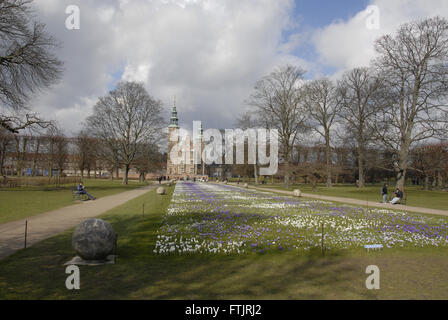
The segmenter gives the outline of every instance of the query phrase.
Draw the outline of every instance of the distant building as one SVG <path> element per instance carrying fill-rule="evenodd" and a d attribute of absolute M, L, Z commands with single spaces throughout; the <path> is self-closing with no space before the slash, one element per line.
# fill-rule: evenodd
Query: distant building
<path fill-rule="evenodd" d="M 205 164 L 196 160 L 201 157 L 202 150 L 204 150 L 204 144 L 202 124 L 198 133 L 198 137 L 200 140 L 196 145 L 201 145 L 201 150 L 196 150 L 195 149 L 195 145 L 192 139 L 188 140 L 190 153 L 189 157 L 187 156 L 186 151 L 179 150 L 176 155 L 176 159 L 171 158 L 176 151 L 171 149 L 180 143 L 179 122 L 176 106 L 174 103 L 171 115 L 170 122 L 168 129 L 168 143 L 167 166 L 166 174 L 169 179 L 174 178 L 195 178 L 206 177 L 205 170 Z"/>

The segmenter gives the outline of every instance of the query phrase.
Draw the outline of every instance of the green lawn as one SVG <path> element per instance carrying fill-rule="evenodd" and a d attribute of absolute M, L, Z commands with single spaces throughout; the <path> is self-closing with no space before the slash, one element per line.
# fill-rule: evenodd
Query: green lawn
<path fill-rule="evenodd" d="M 27 217 L 73 204 L 75 203 L 72 198 L 72 190 L 76 187 L 75 183 L 58 188 L 50 187 L 28 187 L 6 188 L 0 188 L 0 223 L 8 222 L 21 219 Z M 98 198 L 119 193 L 125 191 L 130 190 L 145 185 L 137 181 L 130 180 L 128 185 L 122 185 L 120 180 L 84 179 L 83 182 L 88 192 Z"/>
<path fill-rule="evenodd" d="M 336 185 L 331 188 L 328 188 L 323 185 L 318 185 L 316 190 L 313 192 L 311 185 L 300 184 L 302 185 L 291 185 L 288 190 L 291 191 L 295 189 L 299 189 L 305 193 L 315 194 L 319 195 L 350 198 L 369 201 L 370 202 L 380 202 L 382 199 L 380 192 L 382 185 L 367 185 L 364 189 L 359 189 L 355 186 L 351 185 Z M 420 186 L 406 186 L 407 200 L 407 205 L 412 206 L 421 207 L 444 210 L 448 210 L 448 192 L 438 191 L 423 191 Z M 275 188 L 273 189 L 287 190 L 284 186 L 280 184 L 268 184 L 264 185 L 259 185 L 256 187 Z M 388 190 L 390 195 L 391 195 L 394 189 L 393 186 L 389 186 Z"/>
<path fill-rule="evenodd" d="M 367 252 L 363 250 L 346 252 L 332 252 L 322 258 L 319 250 L 300 255 L 293 252 L 273 252 L 262 254 L 225 255 L 219 254 L 153 255 L 157 232 L 170 201 L 173 188 L 170 187 L 166 196 L 158 196 L 152 191 L 104 214 L 102 218 L 110 222 L 119 235 L 117 264 L 101 266 L 81 266 L 81 290 L 68 291 L 65 287 L 66 276 L 64 263 L 75 255 L 71 247 L 71 230 L 54 237 L 25 250 L 20 251 L 0 262 L 0 299 L 448 299 L 448 273 L 448 253 L 446 248 L 402 249 L 386 249 L 382 252 Z M 366 267 L 373 264 L 380 268 L 381 290 L 366 290 Z M 145 216 L 141 216 L 141 208 L 145 202 Z"/>

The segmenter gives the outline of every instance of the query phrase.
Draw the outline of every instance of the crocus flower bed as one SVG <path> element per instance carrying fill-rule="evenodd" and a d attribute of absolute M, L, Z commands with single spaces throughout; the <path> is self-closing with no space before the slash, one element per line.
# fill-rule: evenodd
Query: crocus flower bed
<path fill-rule="evenodd" d="M 370 244 L 382 244 L 385 248 L 406 247 L 448 246 L 448 219 L 444 217 L 438 218 L 395 211 L 370 208 L 362 208 L 345 205 L 337 205 L 330 202 L 302 199 L 277 195 L 265 192 L 243 189 L 232 186 L 202 183 L 179 182 L 176 185 L 171 204 L 158 232 L 158 238 L 154 253 L 159 254 L 211 253 L 240 254 L 251 252 L 261 253 L 276 250 L 309 250 L 314 247 L 320 247 L 323 239 L 325 250 L 360 248 Z M 325 232 L 322 237 L 322 224 Z"/>

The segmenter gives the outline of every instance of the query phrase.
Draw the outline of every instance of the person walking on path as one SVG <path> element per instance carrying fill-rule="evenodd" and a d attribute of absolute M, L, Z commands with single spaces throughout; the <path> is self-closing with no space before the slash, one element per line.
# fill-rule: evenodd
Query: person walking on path
<path fill-rule="evenodd" d="M 388 190 L 387 191 L 388 184 L 385 183 L 382 188 L 382 202 L 385 203 L 387 202 Z"/>

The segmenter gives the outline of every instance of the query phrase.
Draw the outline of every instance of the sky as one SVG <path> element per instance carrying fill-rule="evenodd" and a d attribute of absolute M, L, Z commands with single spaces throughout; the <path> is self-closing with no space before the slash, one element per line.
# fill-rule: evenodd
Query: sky
<path fill-rule="evenodd" d="M 190 129 L 194 120 L 202 120 L 204 128 L 231 128 L 235 126 L 237 116 L 248 109 L 247 101 L 257 80 L 268 74 L 276 67 L 288 63 L 306 69 L 305 79 L 310 80 L 322 77 L 338 78 L 346 71 L 356 67 L 367 66 L 375 54 L 372 43 L 380 36 L 394 33 L 401 24 L 437 15 L 448 17 L 448 1 L 443 0 L 213 0 L 38 0 L 33 3 L 37 19 L 46 24 L 46 30 L 62 43 L 56 53 L 64 63 L 64 74 L 58 84 L 32 98 L 31 107 L 46 119 L 55 119 L 67 135 L 73 135 L 81 129 L 85 118 L 91 114 L 98 97 L 106 95 L 120 80 L 142 82 L 150 95 L 163 102 L 167 121 L 175 98 L 181 126 Z M 78 6 L 80 14 L 80 29 L 66 29 L 66 8 L 70 5 Z"/>

